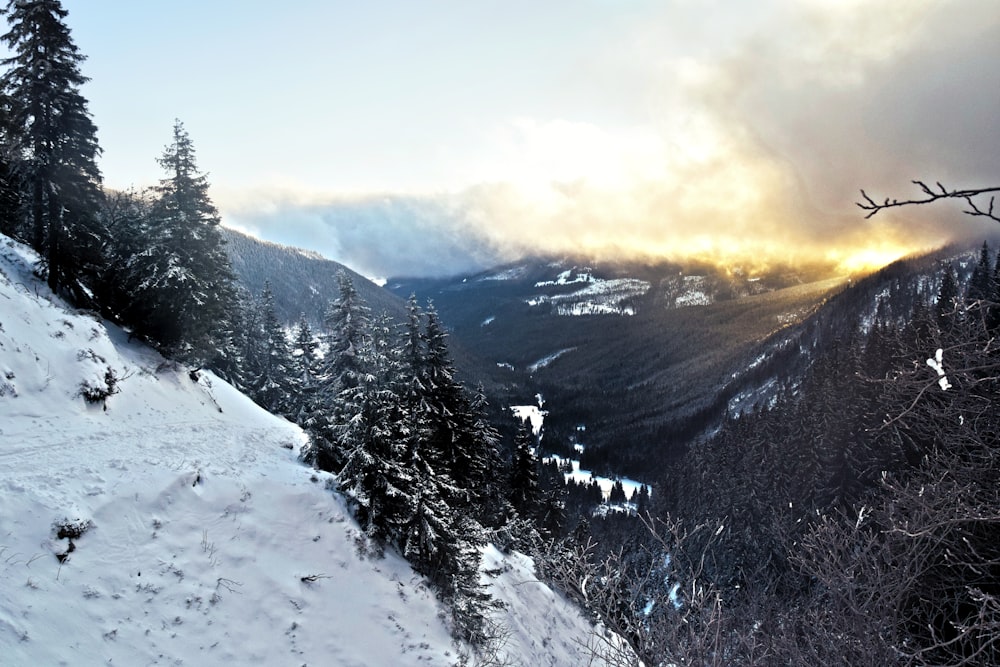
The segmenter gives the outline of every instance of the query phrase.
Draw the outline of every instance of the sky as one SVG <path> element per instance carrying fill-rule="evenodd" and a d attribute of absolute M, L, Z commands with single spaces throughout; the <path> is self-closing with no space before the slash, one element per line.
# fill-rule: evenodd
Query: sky
<path fill-rule="evenodd" d="M 309 248 L 372 276 L 441 274 L 470 270 L 537 251 L 615 258 L 694 258 L 756 266 L 780 262 L 823 260 L 847 270 L 884 262 L 910 251 L 941 244 L 957 233 L 982 236 L 990 227 L 961 214 L 958 206 L 901 210 L 866 221 L 854 204 L 862 187 L 877 197 L 910 197 L 914 178 L 965 188 L 996 185 L 1000 174 L 1000 67 L 1000 5 L 993 0 L 685 0 L 413 1 L 259 0 L 62 0 L 90 82 L 84 87 L 104 151 L 100 164 L 108 187 L 148 186 L 162 176 L 155 160 L 169 140 L 174 118 L 184 121 L 226 224 L 272 241 Z"/>

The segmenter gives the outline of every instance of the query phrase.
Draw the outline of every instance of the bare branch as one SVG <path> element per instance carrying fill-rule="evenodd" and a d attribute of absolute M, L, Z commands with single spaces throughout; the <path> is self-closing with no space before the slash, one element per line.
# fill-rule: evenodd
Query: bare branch
<path fill-rule="evenodd" d="M 863 201 L 855 202 L 858 207 L 868 212 L 865 218 L 870 218 L 884 209 L 914 205 L 920 205 L 932 203 L 944 199 L 959 199 L 966 201 L 966 208 L 963 212 L 970 216 L 984 217 L 1000 222 L 1000 213 L 995 208 L 995 197 L 991 196 L 987 205 L 983 204 L 979 198 L 988 193 L 1000 192 L 1000 187 L 949 190 L 939 182 L 935 183 L 936 189 L 921 181 L 914 179 L 913 183 L 918 186 L 926 198 L 901 200 L 887 198 L 881 202 L 876 201 L 862 189 L 861 194 Z"/>

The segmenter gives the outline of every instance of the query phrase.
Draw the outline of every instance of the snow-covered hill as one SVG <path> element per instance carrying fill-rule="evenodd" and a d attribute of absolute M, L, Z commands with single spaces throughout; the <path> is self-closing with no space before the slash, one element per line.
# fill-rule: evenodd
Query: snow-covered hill
<path fill-rule="evenodd" d="M 0 552 L 0 665 L 452 665 L 464 650 L 452 642 L 442 609 L 421 578 L 393 553 L 379 559 L 366 554 L 359 531 L 327 476 L 303 466 L 296 457 L 305 437 L 297 427 L 267 413 L 209 372 L 188 373 L 88 313 L 71 311 L 30 274 L 31 252 L 0 236 Z M 512 664 L 563 665 L 588 664 L 592 628 L 571 604 L 534 579 L 528 559 L 503 555 L 490 547 L 484 557 L 484 579 L 506 607 L 496 617 L 508 634 L 502 655 Z"/>

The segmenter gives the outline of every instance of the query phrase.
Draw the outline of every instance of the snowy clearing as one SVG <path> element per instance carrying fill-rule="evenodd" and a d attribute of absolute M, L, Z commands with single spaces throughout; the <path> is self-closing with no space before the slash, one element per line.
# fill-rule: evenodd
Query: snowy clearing
<path fill-rule="evenodd" d="M 557 315 L 564 316 L 599 315 L 615 315 L 630 316 L 635 314 L 635 307 L 628 302 L 632 299 L 646 294 L 650 288 L 650 283 L 642 280 L 629 278 L 604 280 L 594 278 L 589 274 L 580 274 L 586 276 L 586 280 L 568 280 L 564 282 L 554 282 L 550 284 L 569 284 L 579 282 L 586 283 L 586 287 L 568 294 L 550 295 L 542 295 L 529 299 L 525 302 L 532 307 L 550 304 Z"/>

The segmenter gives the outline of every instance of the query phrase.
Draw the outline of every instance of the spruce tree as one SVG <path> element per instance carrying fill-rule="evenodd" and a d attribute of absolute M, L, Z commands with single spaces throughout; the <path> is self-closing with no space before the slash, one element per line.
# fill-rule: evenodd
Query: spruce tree
<path fill-rule="evenodd" d="M 257 370 L 248 389 L 251 396 L 257 403 L 272 413 L 288 416 L 292 408 L 293 392 L 292 388 L 293 380 L 292 359 L 286 335 L 276 315 L 273 295 L 269 282 L 265 282 L 265 286 L 258 305 L 260 324 L 260 339 L 255 346 L 255 351 L 259 356 L 253 364 Z"/>
<path fill-rule="evenodd" d="M 100 188 L 101 175 L 95 161 L 100 151 L 93 122 L 80 88 L 88 79 L 81 74 L 79 66 L 85 59 L 71 39 L 70 32 L 64 21 L 67 13 L 58 0 L 10 0 L 5 10 L 10 29 L 1 39 L 13 55 L 0 62 L 8 68 L 0 79 L 7 106 L 9 125 L 6 138 L 14 169 L 23 185 L 27 225 L 7 225 L 18 228 L 40 254 L 50 288 L 56 291 L 63 287 L 80 303 L 90 301 L 91 290 L 88 284 L 103 263 L 98 253 L 104 241 L 97 215 L 102 195 Z"/>
<path fill-rule="evenodd" d="M 291 373 L 292 371 L 292 401 L 294 405 L 293 421 L 304 426 L 309 413 L 308 406 L 314 401 L 314 393 L 317 386 L 318 362 L 318 352 L 319 344 L 304 313 L 302 313 L 296 325 L 293 337 Z"/>
<path fill-rule="evenodd" d="M 172 141 L 157 161 L 168 174 L 154 190 L 154 196 L 143 232 L 142 251 L 133 261 L 132 307 L 127 314 L 137 333 L 179 360 L 198 365 L 211 364 L 222 354 L 226 341 L 222 333 L 226 328 L 223 323 L 232 316 L 236 300 L 234 278 L 219 227 L 220 218 L 209 197 L 207 176 L 198 171 L 193 144 L 181 121 L 175 121 Z"/>
<path fill-rule="evenodd" d="M 519 425 L 515 439 L 513 460 L 511 469 L 509 487 L 509 500 L 514 509 L 524 518 L 532 520 L 537 518 L 540 500 L 538 463 L 534 450 L 537 440 L 531 430 L 530 422 L 524 419 Z"/>
<path fill-rule="evenodd" d="M 636 507 L 637 514 L 644 515 L 649 511 L 650 505 L 650 494 L 649 487 L 644 484 L 634 491 L 631 501 Z"/>
<path fill-rule="evenodd" d="M 971 276 L 968 288 L 967 296 L 970 301 L 990 299 L 993 292 L 993 271 L 988 244 L 984 241 L 981 249 L 980 256 Z"/>
<path fill-rule="evenodd" d="M 368 372 L 364 351 L 371 345 L 372 329 L 370 310 L 358 293 L 346 272 L 342 271 L 337 274 L 339 297 L 328 307 L 324 320 L 325 330 L 322 337 L 324 352 L 311 402 L 303 407 L 305 414 L 302 424 L 310 433 L 312 442 L 306 453 L 306 459 L 323 470 L 338 472 L 344 464 L 345 453 L 335 431 L 353 415 L 358 414 L 360 408 L 357 402 L 361 394 L 356 390 Z"/>
<path fill-rule="evenodd" d="M 370 343 L 359 351 L 358 361 L 365 370 L 359 376 L 357 386 L 342 389 L 338 420 L 333 425 L 332 436 L 343 458 L 343 466 L 339 474 L 339 486 L 355 507 L 357 518 L 368 536 L 380 546 L 399 541 L 412 517 L 414 505 L 429 501 L 427 496 L 414 500 L 418 488 L 424 483 L 432 485 L 434 481 L 405 461 L 406 443 L 400 428 L 404 421 L 399 414 L 400 398 L 397 392 L 398 360 L 391 336 L 392 328 L 386 315 L 376 319 L 371 330 Z"/>
<path fill-rule="evenodd" d="M 125 326 L 132 326 L 127 313 L 133 304 L 132 288 L 144 279 L 137 271 L 146 250 L 145 229 L 147 222 L 150 202 L 145 192 L 129 190 L 107 193 L 103 200 L 100 212 L 101 224 L 107 233 L 105 246 L 102 253 L 106 262 L 99 273 L 95 288 L 95 296 L 99 301 L 102 313 L 106 318 Z"/>
<path fill-rule="evenodd" d="M 944 270 L 940 288 L 937 296 L 935 313 L 939 330 L 944 331 L 950 329 L 954 318 L 959 296 L 958 283 L 954 268 L 949 264 Z"/>
<path fill-rule="evenodd" d="M 613 485 L 609 495 L 609 504 L 624 504 L 626 501 L 626 495 L 623 484 L 620 480 L 616 480 Z"/>
<path fill-rule="evenodd" d="M 993 332 L 1000 327 L 1000 250 L 998 250 L 992 276 L 992 288 L 988 298 L 989 302 L 986 319 L 988 331 Z"/>
<path fill-rule="evenodd" d="M 433 307 L 429 306 L 426 313 L 425 331 L 426 351 L 423 379 L 425 408 L 428 412 L 429 445 L 459 492 L 459 496 L 450 500 L 454 506 L 468 510 L 481 506 L 484 500 L 481 494 L 488 489 L 487 476 L 491 468 L 491 460 L 496 448 L 495 434 L 483 428 L 485 421 L 475 410 L 461 383 L 455 377 L 455 370 L 447 345 L 447 335 Z"/>

